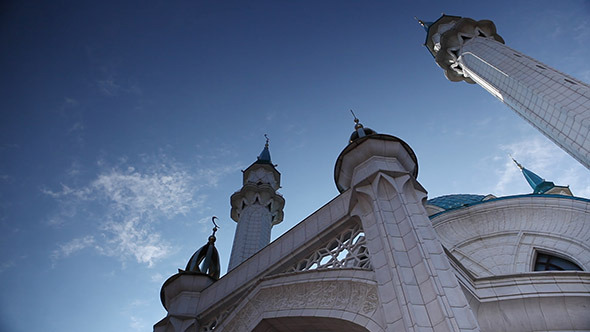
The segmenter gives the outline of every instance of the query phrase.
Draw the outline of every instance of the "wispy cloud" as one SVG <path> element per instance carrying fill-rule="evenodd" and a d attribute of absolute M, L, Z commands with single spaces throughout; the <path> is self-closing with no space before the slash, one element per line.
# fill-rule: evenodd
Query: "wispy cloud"
<path fill-rule="evenodd" d="M 236 168 L 201 169 L 194 177 L 181 165 L 164 157 L 141 169 L 128 165 L 125 158 L 120 166 L 104 170 L 86 185 L 77 187 L 62 184 L 60 190 L 56 191 L 45 188 L 40 191 L 59 202 L 59 212 L 49 219 L 48 223 L 55 226 L 61 226 L 74 220 L 98 220 L 92 235 L 83 236 L 58 245 L 52 254 L 54 261 L 71 255 L 86 248 L 92 248 L 102 255 L 117 258 L 124 262 L 131 260 L 151 266 L 158 260 L 168 255 L 172 250 L 169 244 L 156 229 L 155 225 L 179 215 L 187 215 L 192 209 L 203 206 L 206 195 L 198 193 L 200 189 L 209 186 L 215 186 L 220 177 Z"/>
<path fill-rule="evenodd" d="M 84 126 L 82 122 L 77 122 L 73 124 L 68 131 L 68 133 L 83 131 L 84 130 Z"/>
<path fill-rule="evenodd" d="M 8 260 L 10 261 L 7 261 L 0 263 L 0 274 L 9 269 L 15 266 L 15 262 L 12 260 Z"/>
<path fill-rule="evenodd" d="M 145 320 L 132 315 L 131 317 L 130 315 L 130 327 L 135 330 L 140 331 L 144 331 L 146 327 L 146 325 Z"/>
<path fill-rule="evenodd" d="M 139 263 L 145 263 L 152 267 L 155 261 L 166 256 L 171 250 L 169 245 L 161 239 L 161 235 L 153 230 L 150 223 L 137 217 L 134 217 L 123 221 L 109 221 L 102 228 L 109 236 L 105 245 L 100 248 L 100 252 L 108 256 L 115 257 L 125 260 L 133 257 Z"/>
<path fill-rule="evenodd" d="M 130 81 L 126 82 L 117 79 L 115 74 L 112 71 L 105 79 L 97 80 L 96 85 L 99 91 L 105 95 L 110 97 L 117 96 L 123 94 L 127 94 L 142 95 L 142 90 L 137 84 Z"/>
<path fill-rule="evenodd" d="M 97 85 L 100 91 L 106 95 L 110 96 L 114 96 L 118 94 L 121 89 L 121 86 L 114 81 L 114 79 L 106 79 L 104 80 L 99 80 L 97 81 Z"/>
<path fill-rule="evenodd" d="M 94 246 L 96 242 L 93 236 L 86 236 L 81 238 L 77 238 L 65 243 L 58 245 L 58 249 L 55 249 L 52 253 L 51 257 L 55 260 L 63 257 L 67 257 L 73 254 L 86 248 Z"/>
<path fill-rule="evenodd" d="M 160 284 L 164 281 L 164 277 L 161 273 L 157 273 L 153 275 L 150 278 L 152 282 Z"/>

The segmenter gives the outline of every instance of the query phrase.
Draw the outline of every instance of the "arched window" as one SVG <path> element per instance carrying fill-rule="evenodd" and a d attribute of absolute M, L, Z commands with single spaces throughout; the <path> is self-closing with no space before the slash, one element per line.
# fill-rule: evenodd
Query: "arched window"
<path fill-rule="evenodd" d="M 542 252 L 537 252 L 536 258 L 534 266 L 534 271 L 562 271 L 567 270 L 582 271 L 583 269 L 575 263 L 567 259 Z"/>

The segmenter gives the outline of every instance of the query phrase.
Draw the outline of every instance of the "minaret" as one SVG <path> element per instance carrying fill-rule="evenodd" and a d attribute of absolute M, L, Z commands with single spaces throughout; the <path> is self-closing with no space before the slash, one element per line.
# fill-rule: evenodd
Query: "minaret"
<path fill-rule="evenodd" d="M 590 169 L 590 85 L 562 73 L 534 59 L 504 45 L 504 40 L 496 32 L 496 28 L 493 22 L 488 20 L 476 20 L 443 14 L 436 22 L 418 22 L 427 30 L 426 46 L 434 57 L 436 62 L 444 71 L 447 78 L 451 81 L 464 81 L 478 84 L 512 109 L 555 143 L 585 166 Z"/>
<path fill-rule="evenodd" d="M 231 196 L 231 218 L 238 223 L 233 244 L 229 265 L 229 271 L 270 243 L 271 229 L 273 225 L 280 223 L 283 219 L 283 208 L 286 200 L 276 191 L 280 188 L 280 174 L 272 164 L 267 137 L 265 146 L 255 162 L 243 171 L 243 188 Z"/>

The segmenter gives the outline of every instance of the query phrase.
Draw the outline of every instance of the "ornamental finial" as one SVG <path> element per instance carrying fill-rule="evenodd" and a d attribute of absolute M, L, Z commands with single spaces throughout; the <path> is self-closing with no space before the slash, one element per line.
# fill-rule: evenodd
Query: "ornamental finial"
<path fill-rule="evenodd" d="M 214 236 L 216 232 L 220 227 L 216 224 L 215 219 L 218 219 L 218 217 L 214 216 L 212 218 L 212 222 L 214 225 L 213 232 L 212 236 Z"/>
<path fill-rule="evenodd" d="M 220 261 L 218 252 L 215 246 L 215 241 L 216 239 L 215 234 L 219 227 L 215 222 L 216 216 L 213 216 L 211 220 L 214 225 L 213 232 L 208 239 L 208 243 L 203 246 L 194 253 L 187 263 L 185 270 L 179 269 L 179 273 L 195 273 L 208 275 L 210 277 L 215 281 L 219 279 L 220 273 Z"/>
<path fill-rule="evenodd" d="M 269 138 L 267 134 L 264 134 L 265 140 L 266 138 L 265 147 L 267 147 L 269 146 Z"/>
<path fill-rule="evenodd" d="M 357 118 L 352 109 L 350 111 L 352 114 L 354 118 L 355 126 L 355 130 L 360 129 L 358 128 L 363 128 L 363 126 L 364 125 L 360 124 L 360 120 Z"/>
<path fill-rule="evenodd" d="M 519 169 L 523 170 L 523 166 L 519 163 L 510 155 L 509 155 L 510 157 L 513 161 L 518 167 Z"/>
<path fill-rule="evenodd" d="M 428 31 L 429 27 L 434 23 L 432 22 L 426 22 L 420 19 L 419 19 L 415 16 L 414 15 L 414 19 L 423 27 L 425 31 Z"/>
<path fill-rule="evenodd" d="M 425 27 L 425 25 L 424 21 L 421 20 L 416 17 L 418 16 L 414 16 L 414 19 L 423 27 Z"/>

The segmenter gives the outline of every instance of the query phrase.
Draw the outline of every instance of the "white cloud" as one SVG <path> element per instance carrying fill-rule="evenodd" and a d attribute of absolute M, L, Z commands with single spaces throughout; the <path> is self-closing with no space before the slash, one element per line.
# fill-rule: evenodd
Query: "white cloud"
<path fill-rule="evenodd" d="M 9 269 L 15 266 L 15 262 L 12 260 L 7 261 L 2 263 L 0 263 L 0 274 Z"/>
<path fill-rule="evenodd" d="M 64 100 L 64 106 L 74 107 L 79 105 L 79 102 L 76 100 L 72 98 L 66 97 Z"/>
<path fill-rule="evenodd" d="M 137 213 L 151 218 L 155 214 L 162 214 L 168 217 L 178 214 L 186 214 L 193 206 L 191 186 L 191 176 L 185 172 L 176 170 L 150 173 L 141 173 L 137 171 L 132 166 L 125 171 L 115 169 L 100 175 L 91 185 L 92 191 L 101 195 L 110 203 L 111 207 L 117 212 Z"/>
<path fill-rule="evenodd" d="M 78 187 L 62 184 L 59 191 L 44 188 L 40 191 L 59 202 L 58 212 L 48 219 L 48 224 L 62 227 L 75 220 L 91 221 L 99 220 L 94 229 L 95 234 L 82 237 L 60 245 L 51 255 L 54 260 L 66 257 L 87 247 L 93 247 L 99 254 L 117 258 L 124 262 L 132 260 L 150 267 L 157 261 L 171 253 L 171 247 L 156 229 L 156 225 L 179 215 L 185 215 L 195 208 L 203 206 L 206 196 L 197 192 L 205 186 L 215 186 L 223 175 L 236 169 L 232 167 L 199 170 L 196 177 L 192 176 L 180 165 L 161 157 L 147 167 L 131 166 L 126 159 L 120 161 L 121 166 L 103 171 L 86 185 Z"/>
<path fill-rule="evenodd" d="M 233 171 L 240 169 L 240 165 L 236 163 L 232 165 L 220 167 L 205 169 L 199 169 L 198 173 L 198 177 L 206 181 L 206 184 L 213 187 L 217 186 L 219 181 L 227 174 Z"/>
<path fill-rule="evenodd" d="M 86 248 L 91 247 L 95 245 L 95 241 L 93 236 L 86 236 L 81 238 L 77 238 L 65 243 L 58 245 L 58 249 L 54 250 L 51 256 L 53 260 L 56 260 L 63 257 L 67 257 L 73 254 Z"/>
<path fill-rule="evenodd" d="M 97 81 L 97 85 L 100 91 L 106 95 L 109 96 L 113 96 L 117 95 L 120 90 L 122 89 L 120 85 L 116 83 L 114 79 L 107 79 L 103 80 L 99 80 Z"/>
<path fill-rule="evenodd" d="M 108 236 L 106 243 L 98 249 L 100 252 L 108 256 L 117 257 L 123 260 L 134 258 L 139 263 L 146 263 L 150 268 L 156 260 L 164 257 L 170 252 L 170 248 L 168 244 L 161 240 L 160 234 L 154 231 L 148 222 L 142 223 L 138 217 L 134 217 L 124 221 L 112 221 L 105 224 L 102 228 Z"/>
<path fill-rule="evenodd" d="M 161 282 L 162 284 L 164 280 L 164 276 L 160 273 L 155 273 L 157 274 L 152 275 L 150 279 L 151 279 L 152 282 L 160 284 Z"/>
<path fill-rule="evenodd" d="M 144 320 L 135 316 L 130 316 L 130 321 L 131 319 L 130 326 L 133 330 L 144 331 L 146 327 L 146 324 Z"/>
<path fill-rule="evenodd" d="M 81 122 L 76 122 L 68 129 L 68 133 L 77 132 L 83 131 L 85 128 L 84 124 Z"/>
<path fill-rule="evenodd" d="M 147 300 L 137 299 L 135 299 L 128 305 L 132 308 L 138 307 L 142 307 L 147 305 L 150 304 Z"/>
<path fill-rule="evenodd" d="M 123 81 L 116 78 L 116 75 L 112 74 L 106 78 L 101 80 L 97 80 L 96 84 L 100 92 L 109 97 L 117 96 L 121 94 L 129 94 L 142 95 L 142 89 L 133 80 Z"/>

